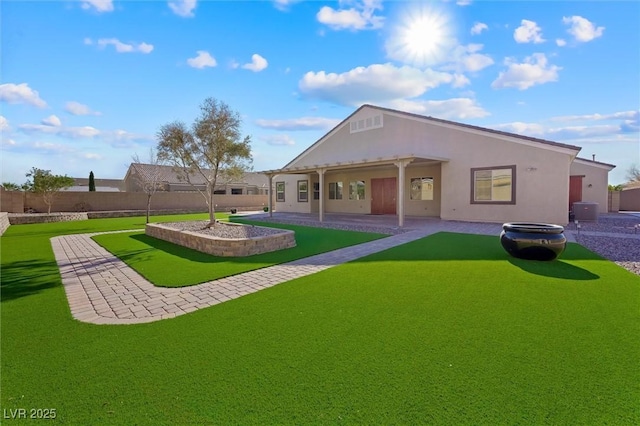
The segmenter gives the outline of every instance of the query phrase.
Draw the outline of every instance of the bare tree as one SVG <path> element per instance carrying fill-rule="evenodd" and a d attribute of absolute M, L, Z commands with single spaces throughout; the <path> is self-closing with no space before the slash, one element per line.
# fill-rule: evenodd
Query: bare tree
<path fill-rule="evenodd" d="M 640 180 L 640 169 L 636 164 L 632 164 L 627 171 L 627 175 L 626 176 L 629 182 L 639 182 Z"/>
<path fill-rule="evenodd" d="M 133 165 L 135 172 L 133 175 L 134 179 L 143 190 L 147 196 L 146 223 L 149 223 L 151 199 L 156 192 L 161 189 L 163 184 L 161 170 L 159 166 L 163 164 L 157 153 L 153 148 L 150 148 L 146 165 L 141 161 L 137 153 L 132 156 Z M 144 167 L 148 165 L 151 167 Z"/>
<path fill-rule="evenodd" d="M 213 98 L 207 98 L 200 106 L 200 116 L 195 120 L 190 129 L 182 122 L 177 121 L 163 125 L 158 132 L 158 152 L 160 158 L 173 166 L 179 178 L 190 184 L 204 197 L 209 209 L 210 227 L 215 225 L 214 189 L 218 180 L 233 179 L 241 177 L 243 173 L 251 169 L 252 156 L 249 135 L 242 138 L 240 130 L 241 122 L 239 113 L 231 110 L 228 105 Z M 205 183 L 201 186 L 197 180 Z"/>

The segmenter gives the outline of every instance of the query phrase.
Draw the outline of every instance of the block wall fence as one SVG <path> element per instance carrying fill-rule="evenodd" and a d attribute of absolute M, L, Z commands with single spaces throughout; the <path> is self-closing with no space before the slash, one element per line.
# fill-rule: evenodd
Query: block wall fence
<path fill-rule="evenodd" d="M 147 206 L 147 197 L 146 193 L 128 192 L 90 192 L 62 192 L 57 196 L 52 205 L 51 212 L 101 211 L 146 210 Z M 208 210 L 205 200 L 199 193 L 183 192 L 164 192 L 154 194 L 151 199 L 151 210 L 164 210 L 199 211 L 204 212 Z M 40 195 L 18 191 L 0 191 L 0 211 L 11 213 L 22 213 L 27 209 L 32 209 L 40 213 L 47 213 L 47 206 Z M 232 207 L 241 210 L 260 210 L 268 205 L 268 195 L 214 195 L 214 202 L 218 211 L 229 211 Z"/>

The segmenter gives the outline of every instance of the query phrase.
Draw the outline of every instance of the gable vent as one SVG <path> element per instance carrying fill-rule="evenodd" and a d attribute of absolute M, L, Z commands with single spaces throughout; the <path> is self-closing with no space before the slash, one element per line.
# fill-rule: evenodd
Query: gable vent
<path fill-rule="evenodd" d="M 357 120 L 350 121 L 350 133 L 353 133 L 370 130 L 383 127 L 383 119 L 382 114 L 370 117 Z"/>

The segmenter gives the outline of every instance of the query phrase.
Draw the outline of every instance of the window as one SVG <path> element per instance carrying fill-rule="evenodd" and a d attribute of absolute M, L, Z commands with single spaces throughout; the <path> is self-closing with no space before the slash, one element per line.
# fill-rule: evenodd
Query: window
<path fill-rule="evenodd" d="M 276 202 L 284 202 L 285 200 L 285 182 L 276 182 Z"/>
<path fill-rule="evenodd" d="M 471 203 L 476 204 L 515 204 L 515 166 L 502 166 L 493 168 L 477 168 L 471 169 Z"/>
<path fill-rule="evenodd" d="M 226 194 L 226 190 L 214 190 L 214 195 L 222 195 Z"/>
<path fill-rule="evenodd" d="M 434 194 L 434 181 L 433 177 L 421 177 L 419 178 L 411 178 L 410 185 L 410 200 L 433 200 Z"/>
<path fill-rule="evenodd" d="M 320 191 L 319 182 L 314 182 L 313 185 L 313 199 L 315 200 L 319 200 L 320 198 Z"/>
<path fill-rule="evenodd" d="M 232 188 L 231 190 L 231 194 L 234 195 L 242 195 L 243 191 L 242 188 Z"/>
<path fill-rule="evenodd" d="M 330 182 L 329 185 L 329 199 L 332 200 L 340 200 L 342 199 L 342 195 L 343 183 L 341 182 Z"/>
<path fill-rule="evenodd" d="M 298 181 L 298 202 L 307 202 L 308 200 L 308 181 L 306 180 L 301 180 L 303 181 Z"/>
<path fill-rule="evenodd" d="M 365 200 L 365 181 L 351 181 L 349 184 L 349 200 Z"/>

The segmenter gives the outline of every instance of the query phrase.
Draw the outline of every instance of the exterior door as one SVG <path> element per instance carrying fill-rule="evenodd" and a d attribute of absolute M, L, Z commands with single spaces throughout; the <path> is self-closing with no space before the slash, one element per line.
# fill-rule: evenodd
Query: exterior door
<path fill-rule="evenodd" d="M 372 194 L 371 209 L 371 214 L 396 214 L 396 202 L 397 192 L 396 177 L 390 178 L 376 178 L 371 180 L 371 190 Z"/>
<path fill-rule="evenodd" d="M 582 201 L 582 182 L 583 176 L 570 176 L 569 191 L 569 209 L 572 210 L 573 204 L 574 202 L 578 202 Z"/>

